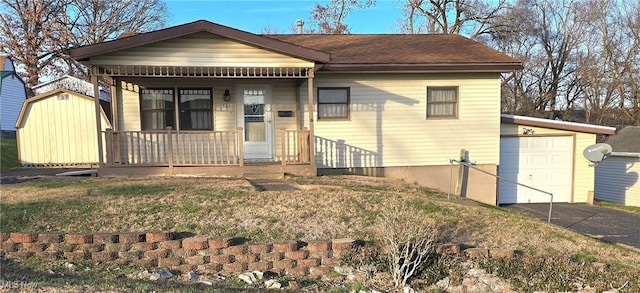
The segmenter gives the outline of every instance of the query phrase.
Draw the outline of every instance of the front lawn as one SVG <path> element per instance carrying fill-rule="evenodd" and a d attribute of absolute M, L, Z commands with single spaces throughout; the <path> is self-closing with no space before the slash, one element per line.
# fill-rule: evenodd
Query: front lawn
<path fill-rule="evenodd" d="M 382 208 L 392 202 L 404 202 L 422 216 L 431 218 L 440 224 L 441 234 L 440 241 L 459 243 L 466 247 L 481 247 L 491 249 L 507 249 L 519 251 L 526 257 L 523 262 L 497 263 L 493 262 L 481 264 L 512 283 L 521 290 L 538 290 L 563 291 L 565 287 L 555 287 L 556 282 L 570 282 L 576 280 L 596 287 L 598 291 L 609 289 L 608 284 L 620 287 L 626 277 L 640 274 L 640 253 L 590 238 L 501 208 L 488 206 L 454 196 L 449 200 L 443 194 L 401 181 L 353 176 L 302 178 L 287 179 L 300 190 L 278 192 L 272 191 L 260 192 L 245 180 L 210 178 L 169 178 L 163 177 L 138 179 L 108 178 L 64 178 L 42 179 L 13 184 L 3 185 L 0 212 L 0 232 L 92 232 L 163 231 L 190 232 L 203 236 L 228 236 L 245 238 L 250 243 L 257 243 L 296 239 L 305 240 L 352 238 L 367 243 L 380 243 L 376 233 Z M 455 273 L 453 261 L 428 270 L 422 274 L 438 271 L 436 276 L 421 275 L 423 281 L 413 284 L 425 289 L 443 275 Z M 594 275 L 586 271 L 594 262 L 608 264 L 608 272 Z M 632 278 L 625 290 L 640 290 L 640 281 Z M 557 268 L 560 263 L 568 268 L 566 273 L 557 278 Z M 102 290 L 112 290 L 112 284 L 106 287 L 93 283 L 88 284 Z M 525 282 L 529 274 L 538 276 L 535 282 Z M 531 268 L 539 268 L 540 272 L 531 272 Z M 44 264 L 36 264 L 33 269 L 40 268 Z M 112 272 L 114 268 L 100 269 Z M 115 287 L 125 290 L 131 287 Z M 7 276 L 19 275 L 8 272 Z M 145 288 L 150 284 L 139 285 Z"/>
<path fill-rule="evenodd" d="M 6 170 L 18 167 L 19 165 L 17 155 L 17 146 L 16 139 L 8 138 L 0 138 L 0 170 Z"/>

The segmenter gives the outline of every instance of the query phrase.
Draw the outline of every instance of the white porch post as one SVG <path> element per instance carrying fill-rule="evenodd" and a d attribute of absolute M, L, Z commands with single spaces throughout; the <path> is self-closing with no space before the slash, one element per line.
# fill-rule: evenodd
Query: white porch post
<path fill-rule="evenodd" d="M 99 164 L 99 168 L 104 167 L 103 148 L 102 135 L 101 130 L 102 126 L 101 123 L 101 119 L 100 92 L 97 73 L 97 68 L 92 66 L 91 71 L 91 77 L 94 89 L 94 96 L 95 112 L 97 132 L 98 159 Z"/>
<path fill-rule="evenodd" d="M 316 166 L 315 153 L 315 146 L 314 123 L 314 83 L 313 85 L 314 77 L 314 70 L 310 69 L 308 73 L 308 105 L 309 127 L 310 139 L 309 146 L 309 150 L 310 154 L 309 155 L 311 166 Z"/>

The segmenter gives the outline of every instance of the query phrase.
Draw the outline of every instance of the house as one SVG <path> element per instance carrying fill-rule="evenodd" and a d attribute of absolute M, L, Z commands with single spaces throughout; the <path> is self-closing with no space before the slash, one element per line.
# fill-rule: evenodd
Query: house
<path fill-rule="evenodd" d="M 66 89 L 59 88 L 42 93 L 26 100 L 15 125 L 19 164 L 25 167 L 86 167 L 98 165 L 99 160 L 98 144 L 94 97 Z M 100 123 L 102 132 L 111 127 L 107 114 L 102 108 L 108 109 L 109 102 L 100 100 L 104 107 L 100 107 Z M 44 87 L 35 87 L 39 90 Z"/>
<path fill-rule="evenodd" d="M 22 105 L 26 98 L 26 91 L 24 82 L 16 73 L 12 60 L 7 55 L 0 55 L 0 132 L 3 136 L 7 135 L 13 137 L 15 132 L 14 126 L 18 117 Z"/>
<path fill-rule="evenodd" d="M 498 204 L 529 203 L 565 202 L 574 203 L 593 203 L 594 183 L 594 168 L 591 164 L 583 155 L 584 148 L 596 143 L 597 135 L 613 135 L 616 128 L 579 123 L 514 115 L 502 114 L 501 119 L 502 123 L 500 133 L 500 158 L 499 175 L 506 180 L 499 181 Z M 521 185 L 512 184 L 516 182 L 539 189 L 535 190 Z M 539 191 L 540 190 L 553 194 L 553 200 L 550 195 Z"/>
<path fill-rule="evenodd" d="M 52 91 L 59 89 L 64 89 L 80 94 L 87 96 L 94 97 L 94 89 L 93 84 L 84 80 L 69 75 L 65 75 L 55 79 L 39 84 L 31 88 L 35 95 L 41 95 L 46 93 Z M 103 101 L 110 102 L 110 93 L 101 87 L 100 88 L 100 99 Z"/>
<path fill-rule="evenodd" d="M 615 135 L 610 137 L 606 142 L 611 145 L 613 151 L 610 156 L 600 163 L 595 170 L 595 198 L 601 200 L 607 201 L 623 205 L 640 207 L 640 126 L 626 126 Z"/>
<path fill-rule="evenodd" d="M 277 172 L 314 175 L 348 173 L 399 178 L 444 190 L 449 186 L 450 158 L 459 158 L 461 149 L 469 151 L 478 169 L 495 173 L 499 165 L 500 121 L 500 73 L 522 69 L 521 62 L 481 44 L 458 35 L 258 35 L 203 20 L 69 50 L 70 55 L 90 68 L 95 85 L 99 79 L 111 81 L 112 91 L 113 122 L 102 145 L 106 156 L 98 171 L 103 175 L 167 174 L 238 175 L 246 176 L 255 173 L 268 173 L 268 166 L 276 168 Z M 496 180 L 472 169 L 468 178 L 469 197 L 492 204 L 496 203 Z"/>

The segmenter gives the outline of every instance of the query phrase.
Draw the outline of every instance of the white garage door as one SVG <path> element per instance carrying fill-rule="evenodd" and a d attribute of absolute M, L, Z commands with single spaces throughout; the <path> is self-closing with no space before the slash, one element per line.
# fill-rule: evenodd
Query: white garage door
<path fill-rule="evenodd" d="M 553 193 L 555 202 L 569 202 L 571 197 L 571 190 L 573 158 L 573 138 L 565 136 L 559 137 L 506 137 L 500 139 L 500 157 L 499 176 L 511 180 Z M 550 195 L 501 180 L 499 184 L 499 204 L 520 203 L 534 203 L 549 202 Z"/>

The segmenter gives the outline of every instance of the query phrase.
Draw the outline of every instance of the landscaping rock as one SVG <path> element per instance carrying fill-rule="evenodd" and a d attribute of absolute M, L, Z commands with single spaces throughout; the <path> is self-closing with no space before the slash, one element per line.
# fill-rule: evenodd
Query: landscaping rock
<path fill-rule="evenodd" d="M 243 273 L 238 276 L 239 279 L 250 285 L 252 285 L 258 281 L 258 279 L 254 273 L 252 272 L 245 272 L 247 273 Z"/>
<path fill-rule="evenodd" d="M 163 269 L 151 275 L 150 279 L 153 280 L 164 279 L 168 279 L 174 276 L 169 270 Z"/>
<path fill-rule="evenodd" d="M 282 285 L 281 283 L 274 279 L 269 279 L 264 282 L 264 285 L 266 289 L 279 289 L 283 286 Z"/>
<path fill-rule="evenodd" d="M 190 281 L 194 281 L 198 280 L 199 276 L 199 275 L 194 272 L 191 271 L 187 273 L 187 279 Z"/>

